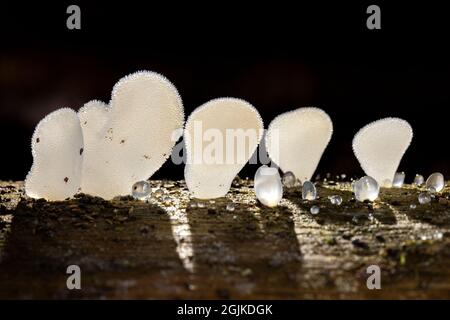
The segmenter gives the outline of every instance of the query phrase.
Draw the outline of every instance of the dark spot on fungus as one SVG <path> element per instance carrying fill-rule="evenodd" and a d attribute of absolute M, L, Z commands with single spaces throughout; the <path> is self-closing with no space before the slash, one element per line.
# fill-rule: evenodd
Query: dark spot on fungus
<path fill-rule="evenodd" d="M 37 138 L 36 141 L 36 143 L 39 143 L 40 142 L 40 138 Z"/>
<path fill-rule="evenodd" d="M 84 148 L 80 148 L 80 155 L 82 155 L 84 150 Z"/>
<path fill-rule="evenodd" d="M 125 142 L 125 140 L 123 138 L 120 142 L 120 144 L 124 144 Z"/>
<path fill-rule="evenodd" d="M 145 160 L 146 159 L 150 159 L 150 158 L 148 155 L 144 155 Z"/>
<path fill-rule="evenodd" d="M 85 121 L 84 124 L 85 126 L 87 123 L 87 121 Z"/>
<path fill-rule="evenodd" d="M 69 180 L 69 178 L 67 177 L 66 178 L 65 176 L 64 181 L 66 184 Z"/>

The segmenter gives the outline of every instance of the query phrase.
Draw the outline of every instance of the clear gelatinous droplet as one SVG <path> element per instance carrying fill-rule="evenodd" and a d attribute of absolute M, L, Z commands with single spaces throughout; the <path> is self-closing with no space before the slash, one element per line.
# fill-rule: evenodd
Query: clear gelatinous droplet
<path fill-rule="evenodd" d="M 329 197 L 329 199 L 331 203 L 331 204 L 336 205 L 340 205 L 342 202 L 342 197 L 338 195 L 333 195 Z"/>
<path fill-rule="evenodd" d="M 320 207 L 319 207 L 315 205 L 311 207 L 310 210 L 311 214 L 318 214 L 320 211 Z"/>
<path fill-rule="evenodd" d="M 354 187 L 354 191 L 356 200 L 361 201 L 361 202 L 366 200 L 373 201 L 378 197 L 379 193 L 379 186 L 375 179 L 372 179 L 374 178 L 367 176 L 362 177 L 362 178 L 355 182 Z"/>
<path fill-rule="evenodd" d="M 153 196 L 158 198 L 164 195 L 164 191 L 163 190 L 158 188 L 158 189 L 153 192 Z"/>
<path fill-rule="evenodd" d="M 389 179 L 384 179 L 382 182 L 381 187 L 387 188 L 391 188 L 393 184 L 391 180 Z"/>
<path fill-rule="evenodd" d="M 431 200 L 431 196 L 429 194 L 425 193 L 420 193 L 418 197 L 418 200 L 420 204 L 426 204 L 430 202 Z"/>
<path fill-rule="evenodd" d="M 288 187 L 286 188 L 291 188 L 295 186 L 296 182 L 296 178 L 294 174 L 290 171 L 289 171 L 285 173 L 282 178 L 283 186 Z"/>
<path fill-rule="evenodd" d="M 132 189 L 132 196 L 136 199 L 143 200 L 149 197 L 149 196 L 151 192 L 151 188 L 148 182 L 146 181 L 140 181 L 133 184 Z"/>
<path fill-rule="evenodd" d="M 418 186 L 421 186 L 424 182 L 424 177 L 422 175 L 418 174 L 416 174 L 414 180 L 414 182 L 413 183 Z"/>
<path fill-rule="evenodd" d="M 441 173 L 432 173 L 428 178 L 426 182 L 426 185 L 427 189 L 431 187 L 435 187 L 433 188 L 437 191 L 435 192 L 440 192 L 444 187 L 445 184 L 444 177 Z"/>
<path fill-rule="evenodd" d="M 197 207 L 200 208 L 204 208 L 205 206 L 205 202 L 201 201 L 197 202 Z"/>
<path fill-rule="evenodd" d="M 395 187 L 399 187 L 399 188 L 403 186 L 405 178 L 405 173 L 403 172 L 397 172 L 396 174 L 395 172 L 393 183 L 392 181 L 392 186 Z"/>
<path fill-rule="evenodd" d="M 433 186 L 429 186 L 428 185 L 427 190 L 431 195 L 433 195 L 437 192 L 435 187 Z"/>
<path fill-rule="evenodd" d="M 415 209 L 416 208 L 416 204 L 411 204 L 410 207 L 411 209 Z"/>
<path fill-rule="evenodd" d="M 235 209 L 235 204 L 233 203 L 229 203 L 228 205 L 227 203 L 226 210 L 229 211 L 234 211 Z"/>
<path fill-rule="evenodd" d="M 310 181 L 305 181 L 302 186 L 302 199 L 307 200 L 315 200 L 317 197 L 317 191 L 315 185 Z"/>
<path fill-rule="evenodd" d="M 256 196 L 261 203 L 266 206 L 271 207 L 277 206 L 280 201 L 281 201 L 283 193 L 283 188 L 280 176 L 276 168 L 270 167 L 263 165 L 257 171 L 255 175 L 254 184 L 254 188 Z"/>

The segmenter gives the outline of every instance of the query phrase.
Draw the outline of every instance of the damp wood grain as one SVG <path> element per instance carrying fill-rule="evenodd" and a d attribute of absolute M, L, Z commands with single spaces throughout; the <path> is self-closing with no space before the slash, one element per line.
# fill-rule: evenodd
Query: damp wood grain
<path fill-rule="evenodd" d="M 422 206 L 416 201 L 421 189 L 407 184 L 402 188 L 382 189 L 379 200 L 372 203 L 354 202 L 348 182 L 318 184 L 319 200 L 303 201 L 298 187 L 286 190 L 281 204 L 275 208 L 263 207 L 255 198 L 252 187 L 253 180 L 237 179 L 227 197 L 204 202 L 190 199 L 184 181 L 151 181 L 153 190 L 160 189 L 164 192 L 147 203 L 123 196 L 110 201 L 81 194 L 70 200 L 58 202 L 28 199 L 24 194 L 22 182 L 0 182 L 0 299 L 9 299 L 235 299 L 395 299 L 416 298 L 450 299 L 450 208 L 448 187 L 428 204 Z M 366 270 L 371 264 L 381 267 L 381 290 L 369 290 L 366 283 L 368 276 Z M 67 290 L 68 265 L 78 265 L 81 270 L 81 290 Z M 331 205 L 329 195 L 341 195 L 344 201 L 341 206 Z M 314 216 L 308 211 L 313 204 L 320 207 L 320 213 Z M 234 203 L 234 210 L 230 210 L 229 203 Z"/>

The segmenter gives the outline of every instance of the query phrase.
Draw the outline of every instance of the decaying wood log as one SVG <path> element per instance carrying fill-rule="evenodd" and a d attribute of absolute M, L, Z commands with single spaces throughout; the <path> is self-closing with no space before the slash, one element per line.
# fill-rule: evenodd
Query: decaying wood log
<path fill-rule="evenodd" d="M 379 200 L 373 203 L 354 202 L 348 183 L 318 185 L 320 199 L 302 202 L 299 187 L 287 190 L 280 206 L 273 208 L 264 207 L 255 200 L 251 180 L 237 180 L 226 198 L 203 202 L 190 199 L 184 181 L 151 181 L 152 187 L 162 189 L 165 194 L 146 203 L 125 196 L 109 201 L 81 194 L 74 199 L 58 202 L 30 199 L 24 196 L 22 182 L 0 182 L 0 298 L 225 298 L 248 299 L 355 298 L 450 298 L 450 205 L 447 198 L 450 191 L 448 187 L 429 204 L 421 205 L 417 202 L 418 188 L 410 185 L 401 188 L 383 189 Z M 82 290 L 68 290 L 66 268 L 73 263 L 81 267 Z M 367 267 L 375 264 L 381 267 L 381 290 L 369 290 L 366 285 Z M 344 201 L 341 206 L 332 205 L 327 197 L 334 194 L 342 195 Z M 320 214 L 312 215 L 308 209 L 314 204 L 320 206 Z M 409 208 L 413 202 L 417 208 Z"/>

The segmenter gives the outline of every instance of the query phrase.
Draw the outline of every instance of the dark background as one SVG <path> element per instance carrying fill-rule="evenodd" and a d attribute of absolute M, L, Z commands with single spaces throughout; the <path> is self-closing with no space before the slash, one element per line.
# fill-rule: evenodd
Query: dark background
<path fill-rule="evenodd" d="M 108 102 L 113 84 L 126 74 L 145 69 L 162 73 L 175 84 L 183 99 L 186 116 L 199 105 L 213 98 L 227 96 L 243 98 L 253 104 L 260 112 L 267 126 L 274 117 L 283 112 L 305 106 L 315 106 L 323 109 L 333 118 L 334 134 L 318 168 L 318 172 L 344 173 L 361 175 L 362 171 L 351 150 L 351 140 L 359 128 L 372 121 L 389 116 L 401 117 L 410 122 L 414 130 L 413 142 L 402 160 L 399 170 L 406 171 L 409 182 L 417 172 L 426 175 L 439 170 L 449 177 L 448 124 L 447 110 L 450 105 L 450 52 L 448 48 L 450 24 L 446 8 L 426 1 L 418 5 L 407 2 L 395 5 L 377 2 L 328 4 L 324 2 L 306 5 L 293 2 L 212 1 L 205 3 L 152 2 L 92 3 L 82 1 L 64 2 L 54 3 L 24 3 L 2 4 L 0 20 L 0 134 L 2 141 L 0 179 L 23 180 L 31 165 L 30 139 L 35 126 L 47 113 L 62 107 L 70 107 L 76 110 L 89 100 L 98 99 Z M 366 7 L 377 3 L 381 8 L 382 30 L 367 30 L 366 25 Z M 66 25 L 66 7 L 77 3 L 81 8 L 81 30 L 67 30 Z M 175 166 L 169 160 L 154 177 L 182 178 L 183 166 Z M 253 176 L 255 168 L 247 166 L 241 176 Z"/>

